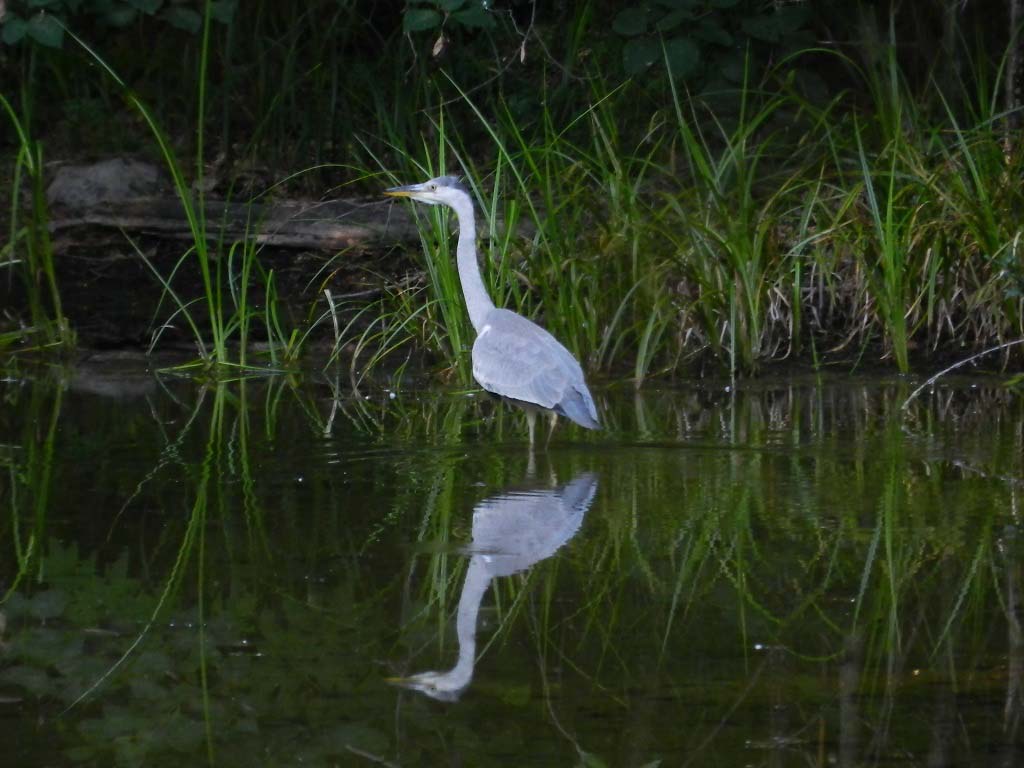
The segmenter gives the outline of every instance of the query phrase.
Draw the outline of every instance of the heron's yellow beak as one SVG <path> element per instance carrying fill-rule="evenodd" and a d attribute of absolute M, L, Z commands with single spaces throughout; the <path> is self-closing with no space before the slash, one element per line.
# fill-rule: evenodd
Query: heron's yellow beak
<path fill-rule="evenodd" d="M 403 685 L 409 682 L 409 678 L 403 677 L 384 677 L 384 682 L 394 685 Z"/>
<path fill-rule="evenodd" d="M 395 197 L 410 197 L 415 192 L 420 191 L 422 185 L 418 184 L 394 187 L 384 190 L 384 195 Z"/>

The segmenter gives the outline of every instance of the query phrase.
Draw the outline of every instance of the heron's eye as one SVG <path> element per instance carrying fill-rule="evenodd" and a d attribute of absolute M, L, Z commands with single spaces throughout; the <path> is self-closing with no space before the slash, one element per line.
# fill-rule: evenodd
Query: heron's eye
<path fill-rule="evenodd" d="M 430 191 L 436 191 L 437 187 L 437 185 L 435 184 L 430 184 L 429 187 Z"/>

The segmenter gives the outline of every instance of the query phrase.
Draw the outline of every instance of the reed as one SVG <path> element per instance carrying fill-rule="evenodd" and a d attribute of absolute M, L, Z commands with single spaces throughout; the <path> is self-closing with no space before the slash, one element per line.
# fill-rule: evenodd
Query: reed
<path fill-rule="evenodd" d="M 29 313 L 29 327 L 0 334 L 0 349 L 9 348 L 16 351 L 53 350 L 65 352 L 75 345 L 75 334 L 63 312 L 49 228 L 49 215 L 45 192 L 45 176 L 42 145 L 32 138 L 28 116 L 20 116 L 8 99 L 0 93 L 0 104 L 17 139 L 15 159 L 10 188 L 10 221 L 9 240 L 0 253 L 0 267 L 14 270 L 24 287 Z M 23 185 L 27 185 L 27 193 L 30 203 L 25 222 L 19 217 Z"/>
<path fill-rule="evenodd" d="M 373 306 L 311 304 L 304 325 L 286 320 L 277 297 L 278 283 L 250 238 L 225 243 L 203 213 L 201 182 L 209 146 L 236 147 L 242 156 L 265 153 L 279 171 L 274 191 L 322 189 L 328 175 L 342 172 L 375 194 L 383 185 L 461 171 L 477 199 L 485 278 L 495 300 L 544 324 L 578 356 L 590 373 L 636 382 L 713 366 L 743 376 L 785 359 L 851 366 L 883 359 L 904 372 L 954 348 L 968 354 L 1024 335 L 1024 269 L 1021 265 L 1021 154 L 1007 145 L 1000 103 L 1008 56 L 972 56 L 954 80 L 938 72 L 905 73 L 896 20 L 865 26 L 863 46 L 799 51 L 762 70 L 747 60 L 742 80 L 724 91 L 689 91 L 663 61 L 642 78 L 624 82 L 592 67 L 574 70 L 578 88 L 536 66 L 537 90 L 527 106 L 497 80 L 469 87 L 462 60 L 414 58 L 399 39 L 384 41 L 398 52 L 373 68 L 364 57 L 339 72 L 339 45 L 358 48 L 352 5 L 288 18 L 272 3 L 258 2 L 219 36 L 211 30 L 209 2 L 195 46 L 191 89 L 147 92 L 163 109 L 155 109 L 93 49 L 82 47 L 106 75 L 104 82 L 140 116 L 187 212 L 193 242 L 181 262 L 159 276 L 168 312 L 194 335 L 202 368 L 262 365 L 293 368 L 309 341 L 334 329 L 333 361 L 343 349 L 358 348 L 362 373 L 404 362 L 413 348 L 438 365 L 440 376 L 469 383 L 468 350 L 471 340 L 451 251 L 450 220 L 442 210 L 414 209 L 423 233 L 413 273 L 396 277 Z M 798 77 L 818 67 L 845 72 L 850 89 L 825 97 L 808 95 Z M 48 307 L 34 301 L 32 310 L 56 316 L 44 238 L 33 245 Z M 194 140 L 174 143 L 164 111 L 188 107 Z M 243 80 L 252 102 L 250 120 L 231 108 L 227 92 Z M 173 279 L 182 270 L 197 271 L 203 295 L 183 297 Z M 567 30 L 566 50 L 576 51 L 590 10 L 581 10 Z M 26 183 L 41 159 L 26 148 L 20 155 Z M 269 54 L 258 58 L 243 55 L 254 39 Z M 254 352 L 254 334 L 269 345 L 266 358 Z M 215 113 L 222 117 L 217 135 L 208 135 Z M 6 264 L 22 268 L 9 244 Z M 344 155 L 344 166 L 324 161 Z M 159 316 L 157 339 L 168 318 Z"/>
<path fill-rule="evenodd" d="M 207 91 L 212 3 L 205 1 L 196 80 L 196 117 L 194 171 L 190 182 L 186 169 L 167 134 L 151 109 L 125 82 L 102 56 L 71 30 L 65 30 L 113 82 L 150 131 L 170 176 L 187 220 L 192 242 L 168 275 L 163 275 L 129 238 L 130 243 L 165 290 L 159 304 L 169 301 L 173 306 L 172 318 L 182 316 L 192 333 L 200 360 L 182 366 L 183 370 L 200 368 L 209 373 L 224 373 L 252 367 L 250 338 L 253 322 L 261 319 L 266 332 L 272 365 L 294 364 L 299 352 L 294 343 L 300 338 L 297 331 L 285 332 L 280 321 L 272 272 L 265 272 L 259 262 L 260 247 L 249 237 L 227 244 L 214 223 L 207 220 L 203 179 L 205 171 L 205 139 L 208 105 Z M 198 269 L 204 295 L 194 300 L 179 296 L 172 286 L 175 276 L 191 261 Z M 264 308 L 257 311 L 249 295 L 261 281 L 264 295 Z M 160 320 L 150 346 L 151 352 L 169 323 Z M 206 310 L 201 318 L 192 314 L 197 303 Z"/>
<path fill-rule="evenodd" d="M 506 104 L 481 105 L 452 80 L 458 101 L 489 139 L 492 160 L 486 165 L 466 151 L 465 127 L 451 116 L 434 124 L 437 146 L 417 149 L 416 157 L 454 158 L 476 191 L 490 257 L 484 266 L 498 300 L 544 323 L 594 370 L 632 371 L 635 382 L 711 352 L 736 375 L 810 347 L 815 355 L 864 355 L 878 341 L 900 371 L 910 369 L 910 351 L 921 337 L 936 338 L 955 312 L 975 318 L 980 299 L 954 310 L 967 297 L 953 288 L 965 279 L 965 260 L 947 261 L 950 239 L 993 241 L 994 210 L 980 186 L 982 174 L 971 156 L 987 127 L 943 134 L 941 124 L 906 106 L 913 98 L 891 56 L 864 78 L 876 99 L 871 122 L 846 118 L 840 94 L 824 106 L 810 104 L 774 72 L 755 83 L 749 77 L 736 94 L 735 110 L 720 114 L 668 82 L 672 119 L 654 115 L 639 142 L 631 146 L 617 125 L 629 88 L 602 90 L 598 80 L 590 107 L 561 124 L 546 108 L 531 126 L 520 124 Z M 427 237 L 426 284 L 463 351 L 467 329 L 457 311 L 460 297 L 444 234 L 435 222 Z M 404 166 L 415 165 L 426 175 L 454 163 L 410 161 L 411 152 L 397 144 L 393 150 Z M 933 192 L 943 168 L 963 168 L 966 174 L 940 197 Z M 983 295 L 996 291 L 1005 278 L 987 266 L 978 286 Z M 1012 231 L 1002 231 L 987 251 L 1016 254 Z M 959 211 L 941 203 L 959 189 Z M 525 221 L 533 235 L 516 237 L 516 224 Z M 448 357 L 454 348 L 443 342 L 433 349 Z M 990 164 L 984 177 L 998 179 L 1001 170 Z M 978 201 L 968 213 L 966 200 Z"/>

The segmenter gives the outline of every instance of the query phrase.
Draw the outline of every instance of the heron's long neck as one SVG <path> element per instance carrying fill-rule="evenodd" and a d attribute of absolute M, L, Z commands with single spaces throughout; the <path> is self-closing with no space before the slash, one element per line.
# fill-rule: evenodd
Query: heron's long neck
<path fill-rule="evenodd" d="M 482 557 L 478 555 L 471 558 L 467 571 L 457 611 L 457 634 L 459 645 L 459 653 L 456 665 L 449 673 L 449 679 L 459 687 L 468 685 L 472 677 L 475 659 L 477 617 L 481 603 L 491 581 L 491 574 L 486 570 Z"/>
<path fill-rule="evenodd" d="M 451 205 L 455 211 L 459 225 L 457 248 L 457 264 L 459 275 L 471 322 L 478 334 L 484 324 L 486 315 L 495 306 L 489 296 L 482 280 L 476 252 L 475 214 L 470 196 L 461 196 Z"/>

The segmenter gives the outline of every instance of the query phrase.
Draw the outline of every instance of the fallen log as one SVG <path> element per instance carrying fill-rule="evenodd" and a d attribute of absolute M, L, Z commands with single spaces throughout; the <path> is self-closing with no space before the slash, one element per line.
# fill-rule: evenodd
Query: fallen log
<path fill-rule="evenodd" d="M 211 241 L 233 242 L 244 239 L 275 247 L 336 251 L 351 248 L 369 248 L 419 242 L 419 231 L 413 217 L 405 207 L 374 200 L 339 200 L 323 202 L 234 203 L 207 200 L 205 204 L 206 238 Z M 50 222 L 50 231 L 55 234 L 82 227 L 101 227 L 176 239 L 191 240 L 193 235 L 184 206 L 177 197 L 156 197 L 117 202 L 106 202 L 75 210 L 57 209 Z M 74 241 L 66 236 L 60 242 Z"/>
<path fill-rule="evenodd" d="M 189 241 L 194 237 L 183 202 L 174 193 L 161 169 L 152 164 L 128 158 L 112 158 L 85 165 L 64 164 L 57 169 L 46 193 L 51 210 L 50 227 L 56 251 L 88 241 L 95 246 L 97 230 L 121 231 Z M 205 236 L 209 241 L 231 243 L 242 240 L 275 247 L 335 252 L 347 249 L 379 249 L 401 244 L 419 244 L 419 229 L 410 208 L 386 199 L 360 199 L 320 201 L 229 202 L 207 198 L 204 202 Z M 529 222 L 519 221 L 516 227 L 518 234 L 532 238 L 534 229 Z"/>

